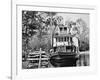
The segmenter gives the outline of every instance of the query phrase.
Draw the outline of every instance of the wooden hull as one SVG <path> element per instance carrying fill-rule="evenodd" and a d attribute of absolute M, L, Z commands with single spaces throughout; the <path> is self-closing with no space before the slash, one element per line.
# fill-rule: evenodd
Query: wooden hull
<path fill-rule="evenodd" d="M 66 54 L 59 52 L 62 53 L 58 55 L 54 55 L 50 57 L 50 63 L 55 67 L 67 67 L 76 66 L 76 63 L 77 59 L 75 54 L 68 53 L 68 55 L 66 52 Z"/>

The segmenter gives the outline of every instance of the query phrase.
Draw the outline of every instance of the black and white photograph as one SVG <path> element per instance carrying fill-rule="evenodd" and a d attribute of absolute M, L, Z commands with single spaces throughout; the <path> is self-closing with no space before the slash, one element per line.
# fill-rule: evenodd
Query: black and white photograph
<path fill-rule="evenodd" d="M 66 12 L 56 12 L 42 11 L 26 10 L 22 10 L 22 31 L 22 69 L 32 69 L 45 68 L 49 68 L 68 67 L 79 67 L 84 66 L 82 67 L 89 66 L 90 66 L 90 52 L 89 32 L 90 26 L 89 22 L 90 20 L 89 15 L 90 17 L 89 13 L 84 13 Z"/>
<path fill-rule="evenodd" d="M 34 80 L 32 79 L 39 80 L 56 80 L 54 79 L 60 80 L 67 79 L 72 80 L 70 79 L 76 80 L 74 79 L 90 80 L 98 78 L 96 77 L 98 76 L 94 77 L 93 74 L 97 74 L 98 70 L 99 57 L 98 52 L 99 54 L 98 49 L 99 49 L 97 45 L 98 44 L 97 35 L 97 30 L 99 31 L 99 29 L 97 29 L 97 8 L 95 6 L 91 5 L 81 5 L 70 3 L 70 4 L 65 0 L 65 2 L 61 1 L 60 2 L 56 0 L 51 1 L 52 3 L 47 2 L 43 2 L 37 1 L 36 3 L 32 0 L 12 0 L 11 11 L 11 63 L 11 77 L 9 77 L 13 80 Z M 3 16 L 4 20 L 6 17 Z M 5 28 L 3 31 L 8 29 Z M 7 39 L 9 38 L 5 37 L 7 41 Z M 76 1 L 73 3 L 77 3 Z M 4 46 L 6 49 L 5 45 Z M 84 77 L 87 76 L 86 78 Z"/>

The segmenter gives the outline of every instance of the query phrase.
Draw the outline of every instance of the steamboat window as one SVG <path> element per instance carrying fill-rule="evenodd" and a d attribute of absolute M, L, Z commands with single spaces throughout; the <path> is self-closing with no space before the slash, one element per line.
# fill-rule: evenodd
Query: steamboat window
<path fill-rule="evenodd" d="M 63 37 L 61 37 L 61 42 L 63 42 Z"/>
<path fill-rule="evenodd" d="M 60 28 L 60 31 L 64 30 L 62 29 L 64 28 Z"/>
<path fill-rule="evenodd" d="M 66 37 L 64 37 L 64 41 L 66 41 Z"/>
<path fill-rule="evenodd" d="M 67 27 L 64 27 L 64 31 L 67 31 Z"/>
<path fill-rule="evenodd" d="M 58 42 L 58 39 L 56 37 L 56 42 Z"/>
<path fill-rule="evenodd" d="M 59 42 L 59 38 L 56 38 L 56 41 Z"/>
<path fill-rule="evenodd" d="M 57 38 L 57 42 L 61 41 L 59 39 L 59 38 Z"/>

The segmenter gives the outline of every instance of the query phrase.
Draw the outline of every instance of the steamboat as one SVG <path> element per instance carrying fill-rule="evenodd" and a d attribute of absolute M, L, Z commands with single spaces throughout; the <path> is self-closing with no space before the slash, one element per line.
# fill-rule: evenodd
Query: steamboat
<path fill-rule="evenodd" d="M 68 27 L 64 26 L 60 26 L 56 28 L 54 32 L 56 33 L 53 34 L 52 41 L 52 47 L 50 59 L 50 63 L 55 67 L 67 67 L 72 66 L 70 67 L 75 66 L 76 66 L 76 63 L 78 59 L 79 51 L 79 46 L 78 42 L 79 44 L 78 38 L 72 35 L 71 34 L 70 30 L 72 29 L 68 30 Z"/>

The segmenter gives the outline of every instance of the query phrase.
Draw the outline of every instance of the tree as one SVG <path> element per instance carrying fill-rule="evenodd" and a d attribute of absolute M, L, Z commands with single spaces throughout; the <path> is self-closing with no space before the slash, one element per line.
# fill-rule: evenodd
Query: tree
<path fill-rule="evenodd" d="M 89 28 L 87 26 L 86 22 L 80 18 L 79 20 L 78 18 L 76 22 L 80 31 L 79 37 L 80 43 L 80 50 L 89 50 Z"/>
<path fill-rule="evenodd" d="M 36 26 L 35 22 L 37 21 L 35 20 L 37 12 L 35 11 L 36 12 L 28 11 L 22 11 L 22 48 L 23 56 L 24 54 L 26 59 L 28 52 L 29 54 L 29 50 L 32 48 L 29 46 L 29 40 L 32 38 L 30 37 L 36 33 L 37 32 L 33 30 L 38 27 Z"/>
<path fill-rule="evenodd" d="M 79 44 L 80 50 L 89 50 L 89 30 L 86 23 L 83 19 L 79 18 L 74 22 L 72 21 L 66 21 L 65 23 L 67 26 L 69 30 L 69 32 L 72 36 L 76 36 L 79 40 Z"/>
<path fill-rule="evenodd" d="M 45 12 L 39 11 L 41 12 L 37 11 L 22 11 L 22 31 L 23 45 L 22 46 L 25 51 L 26 49 L 26 53 L 28 53 L 28 50 L 31 49 L 30 45 L 29 41 L 30 43 L 30 39 L 31 41 L 33 37 L 31 37 L 37 35 L 38 39 L 39 40 L 37 40 L 39 44 L 37 45 L 41 47 L 40 48 L 42 47 L 42 42 L 43 38 L 42 40 L 43 35 L 47 35 L 48 33 L 49 28 L 47 27 L 51 26 L 52 28 L 52 25 L 56 24 L 52 22 L 54 22 L 53 14 L 54 15 L 57 13 L 53 12 L 55 13 L 51 12 Z"/>

